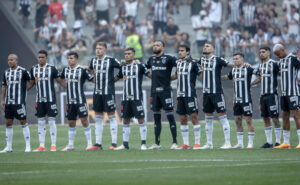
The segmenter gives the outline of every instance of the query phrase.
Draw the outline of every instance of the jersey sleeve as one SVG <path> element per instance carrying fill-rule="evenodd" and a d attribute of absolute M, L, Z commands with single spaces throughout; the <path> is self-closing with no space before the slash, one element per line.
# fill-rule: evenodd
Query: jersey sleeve
<path fill-rule="evenodd" d="M 221 56 L 219 59 L 219 64 L 222 66 L 226 67 L 227 66 L 229 62 L 223 58 Z"/>
<path fill-rule="evenodd" d="M 148 61 L 147 60 L 145 67 L 146 65 L 146 68 L 150 69 L 151 67 L 151 58 L 149 58 Z"/>
<path fill-rule="evenodd" d="M 228 75 L 228 79 L 232 80 L 233 78 L 232 70 L 228 73 L 227 77 Z"/>
<path fill-rule="evenodd" d="M 169 63 L 170 61 L 169 65 L 172 67 L 176 67 L 177 65 L 176 60 L 177 62 L 177 58 L 173 56 L 170 56 Z"/>
<path fill-rule="evenodd" d="M 60 77 L 63 79 L 65 79 L 65 69 L 67 68 L 63 68 L 62 72 L 60 73 Z"/>
<path fill-rule="evenodd" d="M 86 80 L 87 79 L 88 81 L 92 81 L 94 77 L 89 73 L 87 69 L 83 69 L 83 72 Z"/>
<path fill-rule="evenodd" d="M 5 73 L 4 71 L 2 78 L 2 84 L 3 86 L 7 86 L 7 81 L 6 80 Z"/>
<path fill-rule="evenodd" d="M 30 73 L 30 78 L 31 76 L 30 80 L 36 80 L 34 78 L 33 69 L 35 68 L 31 68 Z"/>
<path fill-rule="evenodd" d="M 58 71 L 55 67 L 51 68 L 53 69 L 53 76 L 55 79 L 60 77 L 60 73 Z"/>
<path fill-rule="evenodd" d="M 30 74 L 27 70 L 24 70 L 23 73 L 23 77 L 25 81 L 29 81 L 31 79 L 31 75 Z"/>
<path fill-rule="evenodd" d="M 93 60 L 95 59 L 91 59 L 89 63 L 89 68 L 90 70 L 94 70 L 93 65 Z"/>
<path fill-rule="evenodd" d="M 254 68 L 250 67 L 247 68 L 247 69 L 250 76 L 252 76 L 253 73 L 254 75 Z"/>
<path fill-rule="evenodd" d="M 150 71 L 146 66 L 145 64 L 141 64 L 141 68 L 143 72 L 143 74 L 147 76 L 150 72 Z"/>
<path fill-rule="evenodd" d="M 194 62 L 194 69 L 197 75 L 200 75 L 202 72 L 201 66 L 198 62 Z"/>
<path fill-rule="evenodd" d="M 117 77 L 120 79 L 123 78 L 123 67 L 121 65 L 118 75 L 117 73 Z"/>
<path fill-rule="evenodd" d="M 294 66 L 298 69 L 300 69 L 300 60 L 296 57 L 292 57 L 292 61 Z"/>
<path fill-rule="evenodd" d="M 120 62 L 115 58 L 113 58 L 113 67 L 116 68 L 120 69 L 121 67 Z"/>

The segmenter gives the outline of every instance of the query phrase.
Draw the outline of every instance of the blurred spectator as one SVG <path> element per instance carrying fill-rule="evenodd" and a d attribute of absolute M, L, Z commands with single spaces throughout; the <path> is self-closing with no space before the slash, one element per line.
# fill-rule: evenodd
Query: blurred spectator
<path fill-rule="evenodd" d="M 295 38 L 296 38 L 299 33 L 299 27 L 300 19 L 299 15 L 296 11 L 296 7 L 293 5 L 291 5 L 290 14 L 287 14 L 286 17 L 286 22 L 288 26 L 289 34 L 293 34 Z"/>
<path fill-rule="evenodd" d="M 13 7 L 12 11 L 15 12 L 17 8 L 17 0 L 11 0 L 13 3 Z"/>
<path fill-rule="evenodd" d="M 168 4 L 167 0 L 156 0 L 153 7 L 154 11 L 154 24 L 153 22 L 154 30 L 154 39 L 155 39 L 157 34 L 160 29 L 162 34 L 163 33 L 165 26 L 167 22 L 168 10 Z"/>
<path fill-rule="evenodd" d="M 271 44 L 275 45 L 276 44 L 281 44 L 282 43 L 282 39 L 281 32 L 279 28 L 275 28 L 274 33 L 271 40 Z"/>
<path fill-rule="evenodd" d="M 86 44 L 84 40 L 78 40 L 74 47 L 72 47 L 70 51 L 77 52 L 79 55 L 79 64 L 83 65 L 84 63 L 84 59 L 88 50 L 86 46 Z"/>
<path fill-rule="evenodd" d="M 109 31 L 107 25 L 108 25 L 106 21 L 107 20 L 99 20 L 99 23 L 97 25 L 95 31 L 94 29 L 94 34 L 93 38 L 94 42 L 93 48 L 95 48 L 95 44 L 98 42 L 108 42 L 109 35 Z"/>
<path fill-rule="evenodd" d="M 216 32 L 215 35 L 213 43 L 214 42 L 215 49 L 214 53 L 217 57 L 218 56 L 224 57 L 225 55 L 226 39 L 226 37 L 222 34 L 222 30 L 221 27 L 217 27 L 215 31 Z"/>
<path fill-rule="evenodd" d="M 253 40 L 254 40 L 253 44 L 259 47 L 263 46 L 267 46 L 268 44 L 268 34 L 264 32 L 260 27 L 257 31 L 257 33 L 255 35 Z"/>
<path fill-rule="evenodd" d="M 143 40 L 143 41 L 148 39 L 151 35 L 151 31 L 153 30 L 153 26 L 150 21 L 148 21 L 145 19 L 143 19 L 137 29 L 137 33 L 140 35 Z"/>
<path fill-rule="evenodd" d="M 139 3 L 138 1 L 134 0 L 126 0 L 124 4 L 126 15 L 126 17 L 129 17 L 130 16 L 134 18 L 135 22 L 137 21 L 137 11 Z"/>
<path fill-rule="evenodd" d="M 189 34 L 185 32 L 184 32 L 180 34 L 180 40 L 177 47 L 177 49 L 179 45 L 184 45 L 191 46 L 190 39 L 189 41 L 190 37 Z"/>
<path fill-rule="evenodd" d="M 67 20 L 68 10 L 69 7 L 67 6 L 69 5 L 68 0 L 62 0 L 62 18 L 65 22 Z"/>
<path fill-rule="evenodd" d="M 151 16 L 152 15 L 153 15 L 152 0 L 146 0 L 147 6 L 149 10 Z"/>
<path fill-rule="evenodd" d="M 81 22 L 81 26 L 83 26 L 84 22 L 84 15 L 85 1 L 83 0 L 75 0 L 74 3 L 74 7 L 73 9 L 74 13 L 75 21 L 79 21 Z"/>
<path fill-rule="evenodd" d="M 57 15 L 57 19 L 60 20 L 61 20 L 63 8 L 61 2 L 60 2 L 57 0 L 52 0 L 48 7 L 48 11 L 51 18 L 53 18 L 54 15 Z"/>
<path fill-rule="evenodd" d="M 90 44 L 92 42 L 90 38 L 84 34 L 84 29 L 83 31 L 82 25 L 80 21 L 75 21 L 73 28 L 73 29 L 72 33 L 77 41 L 86 39 L 89 40 Z"/>
<path fill-rule="evenodd" d="M 135 58 L 140 60 L 142 63 L 143 59 L 143 46 L 141 42 L 140 36 L 135 33 L 135 31 L 131 30 L 129 35 L 128 35 L 126 39 L 126 43 L 127 47 L 131 47 L 135 49 Z"/>
<path fill-rule="evenodd" d="M 76 39 L 72 33 L 70 32 L 65 28 L 64 28 L 58 38 L 59 43 L 65 47 L 67 48 L 65 49 L 69 49 L 71 48 L 75 45 L 76 41 Z"/>
<path fill-rule="evenodd" d="M 288 26 L 284 26 L 282 30 L 282 36 L 283 44 L 288 45 L 289 45 L 292 39 L 292 38 L 289 32 Z"/>
<path fill-rule="evenodd" d="M 95 8 L 92 0 L 88 0 L 88 2 L 85 8 L 86 19 L 85 24 L 88 25 L 92 25 L 94 22 L 94 8 Z"/>
<path fill-rule="evenodd" d="M 209 15 L 210 22 L 211 22 L 213 27 L 216 27 L 220 25 L 222 20 L 222 2 L 221 4 L 220 0 L 212 0 L 210 4 Z"/>
<path fill-rule="evenodd" d="M 22 17 L 23 21 L 23 27 L 25 27 L 28 22 L 28 18 L 30 14 L 31 4 L 31 0 L 19 0 L 19 2 L 20 8 L 19 13 Z"/>
<path fill-rule="evenodd" d="M 119 17 L 119 18 L 116 19 L 114 24 L 112 24 L 113 33 L 114 37 L 115 35 L 114 42 L 116 42 L 118 46 L 125 47 L 126 45 L 126 37 L 124 33 L 125 29 L 126 29 L 126 25 L 123 19 Z"/>
<path fill-rule="evenodd" d="M 57 39 L 59 35 L 62 31 L 62 29 L 67 28 L 67 26 L 65 22 L 63 21 L 65 20 L 59 20 L 58 21 L 57 16 L 55 13 L 54 15 L 51 22 L 50 21 L 49 26 L 51 33 L 51 35 L 54 35 Z"/>
<path fill-rule="evenodd" d="M 126 13 L 126 11 L 124 7 L 122 7 L 124 6 L 120 7 L 118 13 L 118 17 L 122 18 L 124 20 L 127 18 Z"/>
<path fill-rule="evenodd" d="M 170 17 L 169 16 L 167 23 L 167 24 L 163 33 L 163 35 L 162 39 L 166 44 L 167 45 L 173 45 L 175 49 L 176 48 L 177 48 L 178 43 L 180 39 L 179 27 L 178 26 L 174 24 L 174 19 Z"/>
<path fill-rule="evenodd" d="M 230 26 L 229 27 L 227 31 L 226 38 L 227 43 L 229 46 L 230 51 L 232 54 L 236 52 L 237 52 L 237 48 L 238 44 L 240 41 L 241 37 L 241 33 L 234 28 L 236 27 L 232 25 Z"/>
<path fill-rule="evenodd" d="M 60 58 L 60 50 L 57 39 L 53 36 L 51 36 L 50 41 L 49 45 L 48 43 L 48 48 L 47 48 L 49 55 L 48 60 L 49 58 L 49 64 L 56 66 L 60 65 L 59 64 L 59 62 L 58 62 Z"/>
<path fill-rule="evenodd" d="M 66 45 L 62 44 L 60 44 L 60 57 L 61 55 L 60 62 L 60 67 L 62 68 L 67 66 L 68 64 L 67 55 L 70 51 Z"/>
<path fill-rule="evenodd" d="M 205 42 L 210 41 L 211 41 L 211 37 L 209 29 L 212 28 L 212 25 L 208 16 L 205 10 L 201 10 L 200 13 L 200 15 L 195 24 L 195 28 L 194 29 L 196 32 L 196 40 L 197 46 L 199 53 L 202 53 L 202 49 Z"/>
<path fill-rule="evenodd" d="M 282 8 L 285 13 L 286 11 L 286 15 L 292 14 L 291 13 L 291 5 L 294 5 L 296 8 L 297 10 L 299 7 L 299 0 L 283 0 L 282 3 Z"/>
<path fill-rule="evenodd" d="M 257 17 L 257 29 L 261 29 L 265 32 L 266 31 L 268 31 L 268 27 L 267 29 L 268 23 L 270 21 L 268 21 L 263 13 L 259 13 Z"/>
<path fill-rule="evenodd" d="M 36 5 L 35 23 L 35 27 L 36 27 L 35 31 L 35 35 L 34 40 L 36 42 L 38 41 L 39 31 L 40 27 L 43 26 L 43 22 L 44 20 L 47 16 L 48 9 L 48 5 L 46 4 L 46 0 L 39 0 Z"/>
<path fill-rule="evenodd" d="M 189 0 L 188 2 L 190 6 L 191 16 L 192 27 L 194 28 L 195 26 L 195 22 L 197 22 L 197 20 L 199 17 L 199 13 L 202 8 L 202 2 L 198 0 Z"/>
<path fill-rule="evenodd" d="M 109 1 L 107 0 L 95 0 L 96 2 L 96 9 L 97 19 L 97 23 L 100 20 L 104 20 L 108 23 L 110 22 L 109 19 Z"/>
<path fill-rule="evenodd" d="M 43 49 L 45 49 L 47 46 L 50 39 L 50 30 L 48 26 L 48 20 L 46 19 L 44 19 L 43 26 L 40 27 L 39 36 L 40 44 Z"/>
<path fill-rule="evenodd" d="M 245 55 L 245 61 L 251 63 L 252 65 L 255 61 L 255 57 L 254 53 L 255 53 L 253 49 L 254 44 L 254 40 L 252 39 L 250 34 L 247 30 L 243 32 L 243 36 L 238 45 L 242 51 Z"/>
<path fill-rule="evenodd" d="M 174 14 L 173 9 L 173 8 L 175 4 L 176 12 L 177 14 L 181 13 L 179 11 L 179 0 L 169 0 L 169 6 L 170 6 L 168 10 L 170 14 Z"/>
<path fill-rule="evenodd" d="M 256 11 L 256 7 L 252 0 L 246 0 L 246 3 L 243 4 L 242 9 L 242 22 L 245 30 L 248 30 L 253 36 L 256 32 L 255 19 Z"/>
<path fill-rule="evenodd" d="M 228 4 L 229 17 L 229 21 L 231 25 L 237 26 L 241 23 L 239 23 L 240 17 L 241 1 L 242 0 L 230 0 Z"/>

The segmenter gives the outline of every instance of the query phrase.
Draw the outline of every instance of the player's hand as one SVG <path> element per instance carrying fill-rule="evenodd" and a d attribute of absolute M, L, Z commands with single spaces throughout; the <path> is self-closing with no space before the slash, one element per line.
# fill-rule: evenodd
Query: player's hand
<path fill-rule="evenodd" d="M 136 64 L 140 64 L 141 62 L 140 61 L 136 59 L 137 60 L 133 60 L 134 63 Z"/>
<path fill-rule="evenodd" d="M 244 63 L 244 66 L 247 68 L 251 66 L 249 63 Z"/>
<path fill-rule="evenodd" d="M 5 109 L 5 103 L 3 102 L 1 102 L 1 107 L 4 111 Z"/>

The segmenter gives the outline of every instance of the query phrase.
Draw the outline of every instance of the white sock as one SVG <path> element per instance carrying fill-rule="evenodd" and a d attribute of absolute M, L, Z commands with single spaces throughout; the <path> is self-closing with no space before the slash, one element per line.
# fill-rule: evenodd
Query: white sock
<path fill-rule="evenodd" d="M 298 140 L 300 144 L 300 129 L 297 129 Z"/>
<path fill-rule="evenodd" d="M 41 118 L 38 118 L 38 132 L 40 147 L 45 147 L 45 143 L 46 129 L 46 121 L 45 117 Z"/>
<path fill-rule="evenodd" d="M 130 125 L 128 124 L 123 124 L 123 142 L 128 142 L 129 141 L 130 131 Z"/>
<path fill-rule="evenodd" d="M 117 138 L 118 126 L 115 115 L 111 115 L 110 117 L 109 115 L 110 125 L 110 129 L 112 140 L 112 144 L 117 144 Z"/>
<path fill-rule="evenodd" d="M 143 123 L 141 124 L 140 125 L 140 133 L 141 139 L 142 141 L 146 141 L 147 133 L 147 126 Z"/>
<path fill-rule="evenodd" d="M 244 132 L 237 132 L 236 135 L 237 133 L 237 137 L 238 145 L 239 145 L 243 146 L 243 142 Z"/>
<path fill-rule="evenodd" d="M 87 140 L 87 147 L 91 147 L 92 145 L 92 140 L 91 129 L 89 125 L 88 127 L 84 128 L 84 132 Z"/>
<path fill-rule="evenodd" d="M 290 144 L 290 131 L 288 130 L 283 130 L 283 133 L 284 143 L 289 144 Z"/>
<path fill-rule="evenodd" d="M 195 144 L 201 145 L 200 144 L 201 130 L 201 125 L 194 125 L 194 130 Z"/>
<path fill-rule="evenodd" d="M 253 142 L 255 134 L 254 132 L 248 132 L 248 145 L 249 147 L 253 147 Z"/>
<path fill-rule="evenodd" d="M 69 144 L 67 145 L 71 146 L 74 146 L 74 141 L 76 133 L 76 127 L 69 127 L 68 135 L 69 137 Z"/>
<path fill-rule="evenodd" d="M 56 146 L 56 141 L 57 133 L 56 122 L 54 117 L 49 117 L 48 119 L 48 123 L 50 127 L 51 144 L 51 146 Z"/>
<path fill-rule="evenodd" d="M 13 133 L 13 127 L 11 126 L 7 126 L 6 129 L 6 136 L 7 148 L 11 150 L 12 149 L 12 145 Z"/>
<path fill-rule="evenodd" d="M 26 144 L 26 148 L 29 147 L 30 147 L 30 132 L 29 127 L 27 122 L 25 125 L 22 125 L 24 138 Z"/>
<path fill-rule="evenodd" d="M 227 115 L 222 115 L 224 116 L 220 116 L 219 119 L 222 124 L 223 128 L 223 130 L 225 138 L 225 144 L 230 144 L 230 127 L 227 117 Z"/>
<path fill-rule="evenodd" d="M 267 143 L 272 144 L 273 143 L 272 140 L 272 126 L 268 126 L 270 127 L 265 127 L 265 132 Z"/>
<path fill-rule="evenodd" d="M 102 120 L 103 122 L 103 116 L 101 115 L 96 115 L 95 118 L 96 123 L 95 124 L 95 130 L 96 140 L 96 144 L 97 144 L 101 145 L 102 143 L 102 137 L 103 129 L 103 125 Z"/>
<path fill-rule="evenodd" d="M 188 145 L 189 145 L 189 130 L 188 125 L 181 125 L 181 132 L 183 139 L 183 144 Z"/>
<path fill-rule="evenodd" d="M 276 143 L 281 143 L 281 127 L 273 129 L 275 130 L 275 133 Z"/>
<path fill-rule="evenodd" d="M 208 144 L 212 145 L 213 141 L 212 137 L 213 131 L 213 116 L 205 116 L 206 125 L 205 127 L 207 140 L 207 144 Z"/>

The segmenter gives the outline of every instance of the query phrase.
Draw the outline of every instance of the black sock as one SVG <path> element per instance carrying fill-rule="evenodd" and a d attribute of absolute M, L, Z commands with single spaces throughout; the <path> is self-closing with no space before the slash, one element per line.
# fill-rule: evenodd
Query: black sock
<path fill-rule="evenodd" d="M 175 119 L 173 113 L 169 113 L 169 115 L 167 112 L 167 118 L 169 122 L 171 134 L 172 134 L 173 142 L 173 143 L 177 143 L 177 131 Z"/>
<path fill-rule="evenodd" d="M 117 144 L 116 143 L 112 143 L 113 148 L 114 147 L 117 147 Z"/>
<path fill-rule="evenodd" d="M 142 146 L 144 144 L 146 144 L 146 140 L 142 140 L 141 142 Z"/>
<path fill-rule="evenodd" d="M 129 149 L 129 145 L 128 142 L 123 142 L 124 147 L 127 149 Z"/>
<path fill-rule="evenodd" d="M 161 114 L 154 114 L 154 125 L 155 139 L 155 143 L 158 145 L 160 145 L 160 141 L 161 125 Z"/>

